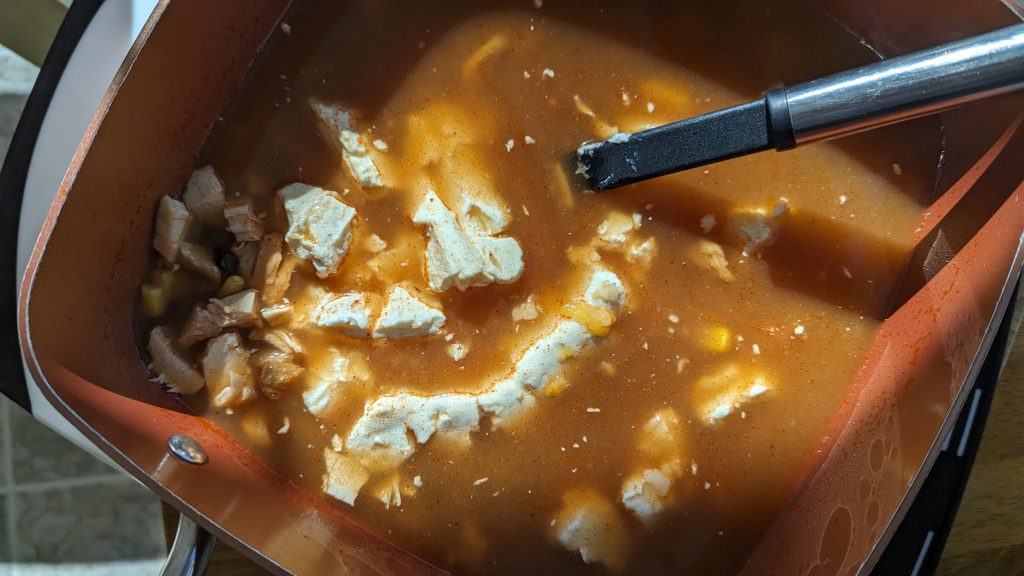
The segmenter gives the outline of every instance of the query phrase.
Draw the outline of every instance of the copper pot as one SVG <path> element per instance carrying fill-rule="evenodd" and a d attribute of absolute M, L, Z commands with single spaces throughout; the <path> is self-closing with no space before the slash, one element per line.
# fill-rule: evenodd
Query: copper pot
<path fill-rule="evenodd" d="M 133 335 L 134 301 L 149 260 L 152 215 L 159 196 L 180 192 L 209 133 L 288 8 L 289 0 L 200 2 L 161 2 L 113 81 L 69 169 L 37 243 L 20 293 L 19 330 L 27 365 L 49 400 L 102 450 L 161 497 L 217 536 L 275 573 L 431 574 L 442 572 L 360 526 L 320 496 L 298 488 L 176 399 L 151 383 Z M 750 554 L 746 574 L 853 574 L 870 568 L 909 505 L 967 395 L 1007 303 L 1009 281 L 1018 277 L 1024 257 L 1024 131 L 1020 130 L 1024 99 L 1015 96 L 944 114 L 946 149 L 938 196 L 921 225 L 907 281 L 820 446 L 819 457 L 793 488 L 791 501 Z M 816 3 L 882 55 L 894 55 L 1008 25 L 1024 17 L 1024 10 L 1010 0 L 941 1 L 822 0 Z M 199 441 L 210 459 L 205 465 L 188 464 L 167 452 L 168 438 L 179 433 Z"/>

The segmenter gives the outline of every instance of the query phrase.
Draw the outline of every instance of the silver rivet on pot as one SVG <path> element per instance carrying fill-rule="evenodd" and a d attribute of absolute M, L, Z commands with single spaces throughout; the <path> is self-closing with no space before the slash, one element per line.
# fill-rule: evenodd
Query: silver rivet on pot
<path fill-rule="evenodd" d="M 169 451 L 180 459 L 188 463 L 198 465 L 206 463 L 208 459 L 206 452 L 200 444 L 194 439 L 185 435 L 172 435 L 168 441 L 168 445 Z"/>

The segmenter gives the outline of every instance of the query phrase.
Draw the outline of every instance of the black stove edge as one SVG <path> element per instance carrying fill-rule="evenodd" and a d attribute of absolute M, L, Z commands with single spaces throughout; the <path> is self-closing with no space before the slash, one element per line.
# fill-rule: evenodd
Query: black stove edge
<path fill-rule="evenodd" d="M 973 389 L 932 468 L 921 487 L 918 494 L 871 573 L 872 576 L 930 576 L 936 572 L 946 542 L 955 519 L 981 440 L 1005 356 L 1008 352 L 1009 335 L 1015 308 L 1020 306 L 1020 289 L 1018 285 L 978 375 Z"/>
<path fill-rule="evenodd" d="M 70 7 L 49 50 L 23 110 L 0 174 L 0 392 L 25 409 L 31 412 L 31 404 L 24 374 L 17 325 L 18 288 L 16 279 L 18 231 L 22 202 L 28 171 L 39 133 L 54 93 L 65 69 L 81 38 L 104 0 L 75 0 Z"/>

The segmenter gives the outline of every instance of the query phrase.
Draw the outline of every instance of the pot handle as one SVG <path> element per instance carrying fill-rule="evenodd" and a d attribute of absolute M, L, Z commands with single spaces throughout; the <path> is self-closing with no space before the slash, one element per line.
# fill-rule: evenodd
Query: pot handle
<path fill-rule="evenodd" d="M 160 574 L 164 576 L 203 576 L 205 572 L 216 541 L 215 537 L 184 515 L 180 513 L 176 535 Z"/>

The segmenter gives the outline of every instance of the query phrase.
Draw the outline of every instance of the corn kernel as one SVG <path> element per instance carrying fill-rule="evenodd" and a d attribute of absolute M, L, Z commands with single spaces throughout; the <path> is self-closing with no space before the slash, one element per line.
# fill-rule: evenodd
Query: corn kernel
<path fill-rule="evenodd" d="M 218 291 L 218 297 L 222 298 L 228 296 L 238 293 L 245 289 L 245 281 L 243 277 L 237 275 L 233 275 L 226 278 Z"/>
<path fill-rule="evenodd" d="M 545 394 L 549 397 L 554 397 L 560 395 L 565 389 L 568 383 L 565 377 L 561 375 L 557 375 L 550 379 L 544 389 Z"/>
<path fill-rule="evenodd" d="M 616 319 L 613 313 L 608 310 L 596 307 L 582 300 L 575 300 L 565 306 L 563 311 L 565 315 L 581 324 L 592 334 L 599 337 L 607 336 Z"/>
<path fill-rule="evenodd" d="M 144 284 L 141 288 L 142 301 L 145 314 L 149 317 L 155 318 L 161 316 L 166 311 L 167 305 L 167 294 L 161 287 L 150 284 Z"/>
<path fill-rule="evenodd" d="M 721 326 L 715 326 L 708 329 L 705 335 L 704 344 L 710 351 L 717 352 L 723 352 L 727 351 L 730 345 L 732 336 L 728 328 Z"/>

